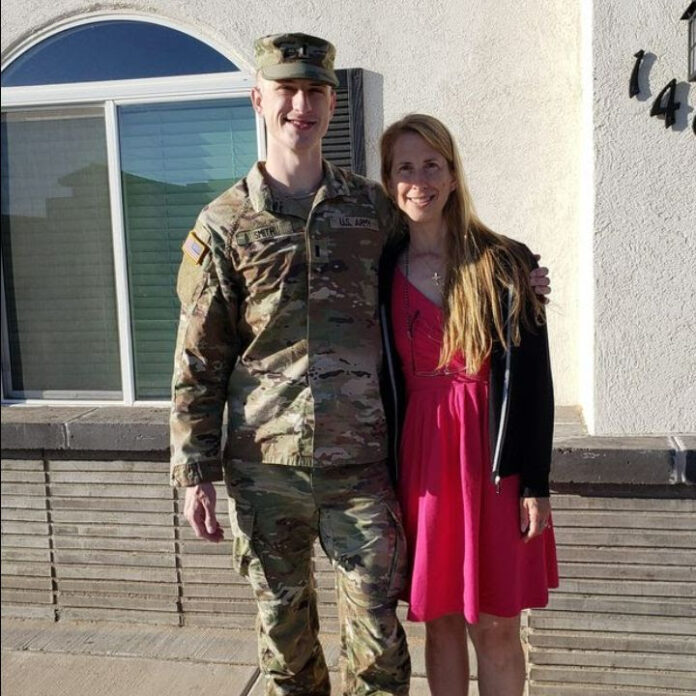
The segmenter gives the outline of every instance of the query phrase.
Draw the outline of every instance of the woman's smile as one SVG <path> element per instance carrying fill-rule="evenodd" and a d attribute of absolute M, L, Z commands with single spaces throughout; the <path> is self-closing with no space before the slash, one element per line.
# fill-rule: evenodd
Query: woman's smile
<path fill-rule="evenodd" d="M 416 205 L 420 207 L 425 207 L 431 203 L 436 198 L 437 194 L 433 193 L 434 194 L 419 194 L 411 195 L 407 196 L 407 200 Z"/>

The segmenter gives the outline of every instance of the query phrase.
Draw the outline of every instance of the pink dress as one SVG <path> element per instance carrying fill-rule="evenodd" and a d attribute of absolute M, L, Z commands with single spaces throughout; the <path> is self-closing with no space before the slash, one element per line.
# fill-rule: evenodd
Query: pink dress
<path fill-rule="evenodd" d="M 505 617 L 515 616 L 524 608 L 546 606 L 549 588 L 558 586 L 554 531 L 548 527 L 542 535 L 525 544 L 520 533 L 519 502 L 519 475 L 503 478 L 499 494 L 491 482 L 488 431 L 488 363 L 476 376 L 466 376 L 463 359 L 454 359 L 444 371 L 436 371 L 442 337 L 442 311 L 396 270 L 392 291 L 392 315 L 396 346 L 406 378 L 407 405 L 400 449 L 399 493 L 409 547 L 411 582 L 404 599 L 409 602 L 409 620 L 428 621 L 450 613 L 462 614 L 469 623 L 478 622 L 479 612 Z"/>

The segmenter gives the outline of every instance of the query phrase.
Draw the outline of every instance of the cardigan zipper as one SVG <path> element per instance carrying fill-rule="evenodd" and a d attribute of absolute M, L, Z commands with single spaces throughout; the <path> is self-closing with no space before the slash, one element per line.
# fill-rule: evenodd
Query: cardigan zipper
<path fill-rule="evenodd" d="M 501 403 L 500 416 L 495 448 L 493 456 L 491 476 L 492 480 L 495 485 L 497 493 L 500 493 L 501 485 L 500 469 L 502 454 L 502 449 L 505 437 L 507 426 L 509 410 L 509 402 L 511 375 L 511 340 L 512 328 L 510 318 L 512 304 L 513 290 L 513 286 L 508 286 L 506 312 L 505 322 L 506 330 L 506 340 L 505 363 L 503 383 L 503 395 Z"/>
<path fill-rule="evenodd" d="M 387 329 L 387 316 L 385 306 L 383 303 L 380 307 L 380 322 L 384 345 L 384 349 L 389 377 L 389 382 L 391 389 L 394 408 L 393 454 L 395 467 L 395 474 L 398 474 L 399 414 L 399 409 L 398 392 L 396 386 L 396 381 L 393 362 L 392 349 L 388 330 Z"/>

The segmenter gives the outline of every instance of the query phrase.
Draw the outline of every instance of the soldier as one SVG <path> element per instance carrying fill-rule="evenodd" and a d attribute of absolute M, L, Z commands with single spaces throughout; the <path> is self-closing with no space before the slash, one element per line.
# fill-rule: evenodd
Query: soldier
<path fill-rule="evenodd" d="M 186 240 L 177 286 L 182 308 L 176 351 L 171 425 L 173 484 L 186 486 L 186 516 L 199 536 L 218 542 L 223 536 L 215 515 L 215 493 L 211 482 L 222 478 L 221 439 L 224 405 L 229 404 L 224 464 L 233 536 L 233 566 L 250 580 L 258 602 L 259 661 L 267 682 L 266 694 L 330 694 L 328 672 L 319 641 L 316 597 L 311 562 L 313 544 L 317 536 L 337 572 L 344 690 L 351 694 L 408 694 L 410 663 L 404 632 L 394 612 L 406 572 L 405 542 L 396 500 L 386 467 L 386 429 L 377 377 L 382 345 L 377 317 L 377 262 L 391 223 L 392 208 L 378 185 L 321 160 L 321 143 L 336 105 L 335 47 L 323 40 L 299 33 L 264 37 L 254 44 L 259 75 L 252 93 L 253 108 L 266 120 L 267 162 L 255 164 L 247 176 L 204 209 Z"/>
<path fill-rule="evenodd" d="M 257 83 L 252 92 L 252 106 L 264 119 L 267 132 L 267 160 L 255 164 L 247 176 L 204 209 L 185 242 L 177 286 L 181 310 L 174 369 L 171 426 L 173 485 L 186 486 L 185 514 L 198 536 L 216 542 L 224 536 L 216 518 L 215 482 L 225 477 L 233 536 L 233 566 L 250 581 L 258 603 L 259 659 L 268 694 L 330 694 L 329 677 L 318 635 L 316 596 L 310 558 L 317 536 L 336 571 L 340 622 L 344 694 L 408 694 L 410 665 L 404 632 L 394 610 L 406 576 L 405 542 L 397 504 L 387 470 L 386 427 L 379 386 L 381 343 L 377 314 L 377 262 L 393 221 L 393 208 L 378 185 L 321 160 L 321 143 L 336 105 L 335 48 L 325 40 L 301 34 L 281 34 L 256 41 Z M 227 402 L 227 441 L 221 454 L 223 411 Z"/>

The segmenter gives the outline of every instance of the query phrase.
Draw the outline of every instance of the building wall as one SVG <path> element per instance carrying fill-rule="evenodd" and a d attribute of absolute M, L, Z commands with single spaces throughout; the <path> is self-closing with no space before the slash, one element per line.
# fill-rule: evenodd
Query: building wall
<path fill-rule="evenodd" d="M 360 67 L 367 71 L 365 89 L 368 174 L 378 177 L 377 141 L 385 125 L 413 110 L 433 113 L 449 125 L 461 145 L 465 166 L 481 217 L 497 230 L 526 242 L 552 269 L 554 290 L 549 315 L 558 403 L 579 403 L 578 296 L 581 283 L 578 244 L 580 146 L 579 9 L 556 2 L 527 3 L 464 3 L 436 0 L 423 4 L 402 3 L 397 0 L 365 0 L 359 3 L 270 0 L 261 5 L 254 0 L 190 2 L 154 1 L 98 4 L 94 11 L 144 13 L 174 22 L 178 28 L 211 42 L 244 69 L 252 69 L 252 39 L 263 34 L 291 30 L 317 34 L 333 40 L 338 48 L 337 67 Z M 85 3 L 73 0 L 28 4 L 7 0 L 2 17 L 3 61 L 35 31 L 84 14 Z"/>
<path fill-rule="evenodd" d="M 482 218 L 499 231 L 527 242 L 552 269 L 553 301 L 548 310 L 558 404 L 582 404 L 591 433 L 632 435 L 696 431 L 696 364 L 693 350 L 695 277 L 693 273 L 696 185 L 696 142 L 692 129 L 694 94 L 686 80 L 686 23 L 678 19 L 688 4 L 666 0 L 614 0 L 609 3 L 511 3 L 456 3 L 449 0 L 433 0 L 425 5 L 372 0 L 357 3 L 268 0 L 261 6 L 251 0 L 180 3 L 160 0 L 95 5 L 95 13 L 119 11 L 164 19 L 211 43 L 246 70 L 252 69 L 252 41 L 255 36 L 285 30 L 300 30 L 331 38 L 338 46 L 337 66 L 364 68 L 368 174 L 378 175 L 377 141 L 384 126 L 409 111 L 427 111 L 440 117 L 451 127 L 460 144 L 471 187 Z M 35 32 L 84 13 L 84 4 L 74 0 L 27 4 L 8 0 L 2 16 L 3 61 Z M 674 129 L 648 114 L 658 91 L 674 76 L 679 81 L 678 98 L 683 104 Z M 637 49 L 647 50 L 638 98 L 628 99 L 628 82 Z"/>
<path fill-rule="evenodd" d="M 696 328 L 694 260 L 696 256 L 696 140 L 692 128 L 696 91 L 687 81 L 687 23 L 679 19 L 689 3 L 670 0 L 618 0 L 594 4 L 594 141 L 596 202 L 594 222 L 595 330 L 594 432 L 600 434 L 696 431 L 696 353 L 693 348 Z M 677 78 L 680 107 L 675 128 L 665 129 L 664 121 L 648 115 L 654 99 L 672 78 Z M 641 74 L 641 95 L 629 100 L 628 85 L 636 51 L 647 51 Z"/>

